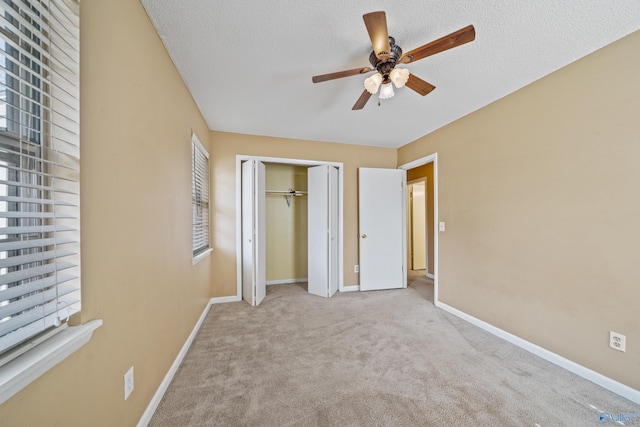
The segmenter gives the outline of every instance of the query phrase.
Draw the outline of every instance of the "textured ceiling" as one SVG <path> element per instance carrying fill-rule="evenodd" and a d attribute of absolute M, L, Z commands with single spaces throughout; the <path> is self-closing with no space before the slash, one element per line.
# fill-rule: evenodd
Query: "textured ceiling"
<path fill-rule="evenodd" d="M 257 0 L 141 0 L 145 8 L 210 128 L 214 130 L 260 135 L 387 147 L 400 147 L 490 103 L 640 28 L 640 0 L 543 0 L 514 2 L 503 0 L 476 1 L 462 0 L 345 1 Z M 396 96 L 377 106 L 377 96 L 373 96 L 363 110 L 353 112 L 351 108 L 362 92 L 364 76 L 356 76 L 315 84 L 310 81 L 312 76 L 369 65 L 370 41 L 361 15 L 378 9 L 386 12 L 389 32 L 405 52 L 471 24 L 476 28 L 475 41 L 407 65 L 412 73 L 437 87 L 424 98 L 406 87 L 396 90 Z"/>

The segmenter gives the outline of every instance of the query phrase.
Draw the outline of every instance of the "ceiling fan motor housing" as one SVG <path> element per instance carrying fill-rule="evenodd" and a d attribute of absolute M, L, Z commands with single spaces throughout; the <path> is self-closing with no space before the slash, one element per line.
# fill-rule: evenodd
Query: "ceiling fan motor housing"
<path fill-rule="evenodd" d="M 369 61 L 374 68 L 383 76 L 383 82 L 388 84 L 389 80 L 389 74 L 398 62 L 402 55 L 402 51 L 401 47 L 395 44 L 395 39 L 389 35 L 390 52 L 391 51 L 389 58 L 383 61 L 377 58 L 375 51 L 372 51 L 369 58 Z"/>

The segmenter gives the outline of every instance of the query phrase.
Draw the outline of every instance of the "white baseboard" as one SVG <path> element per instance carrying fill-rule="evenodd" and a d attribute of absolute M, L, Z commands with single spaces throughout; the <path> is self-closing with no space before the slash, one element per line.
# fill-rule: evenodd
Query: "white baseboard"
<path fill-rule="evenodd" d="M 637 404 L 640 404 L 640 391 L 623 384 L 552 352 L 503 330 L 452 307 L 444 303 L 438 301 L 434 304 L 440 308 L 494 335 L 522 348 L 527 351 L 577 375 L 621 396 Z"/>
<path fill-rule="evenodd" d="M 434 274 L 428 273 L 426 273 L 426 277 L 434 280 L 435 278 Z"/>
<path fill-rule="evenodd" d="M 238 302 L 242 300 L 239 296 L 226 296 L 224 297 L 216 297 L 211 299 L 210 304 L 218 304 L 234 302 Z"/>
<path fill-rule="evenodd" d="M 284 284 L 303 283 L 307 283 L 309 279 L 305 278 L 300 278 L 298 279 L 284 279 L 278 280 L 266 281 L 266 286 L 273 285 Z"/>
<path fill-rule="evenodd" d="M 139 421 L 136 427 L 146 427 L 149 423 L 171 382 L 173 378 L 184 358 L 204 320 L 212 304 L 214 299 L 211 299 L 207 305 L 177 356 L 164 378 Z"/>
<path fill-rule="evenodd" d="M 340 292 L 348 292 L 359 291 L 359 285 L 352 285 L 348 286 L 343 286 L 341 290 L 340 288 Z"/>

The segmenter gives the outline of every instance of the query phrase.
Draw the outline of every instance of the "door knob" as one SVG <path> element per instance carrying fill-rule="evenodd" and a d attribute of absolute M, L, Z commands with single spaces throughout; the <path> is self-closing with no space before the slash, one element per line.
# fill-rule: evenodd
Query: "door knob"
<path fill-rule="evenodd" d="M 363 239 L 367 237 L 367 235 L 366 234 L 362 234 L 361 236 Z"/>

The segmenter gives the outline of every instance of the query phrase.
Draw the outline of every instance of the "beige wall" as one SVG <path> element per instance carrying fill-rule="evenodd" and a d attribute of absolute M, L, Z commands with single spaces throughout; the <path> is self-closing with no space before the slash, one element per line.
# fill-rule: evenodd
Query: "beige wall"
<path fill-rule="evenodd" d="M 291 202 L 287 204 L 287 196 L 277 193 L 267 193 L 265 198 L 266 222 L 266 281 L 273 281 L 299 279 L 306 279 L 308 266 L 307 247 L 308 243 L 307 236 L 307 196 L 291 196 Z M 285 190 L 307 191 L 307 168 L 288 164 L 282 164 L 266 163 L 266 190 Z"/>
<path fill-rule="evenodd" d="M 399 150 L 399 165 L 432 153 L 438 152 L 439 220 L 446 221 L 446 232 L 439 234 L 439 293 L 443 302 L 636 389 L 640 389 L 640 326 L 639 320 L 640 234 L 640 119 L 640 32 L 635 33 L 521 90 Z M 626 354 L 608 348 L 609 329 L 627 335 Z"/>
<path fill-rule="evenodd" d="M 191 159 L 190 137 L 192 127 L 205 147 L 209 146 L 209 131 L 139 2 L 135 0 L 83 0 L 81 7 L 81 73 L 82 183 L 81 188 L 82 228 L 82 322 L 101 318 L 105 321 L 89 343 L 5 403 L 0 406 L 0 426 L 19 426 L 132 426 L 136 424 L 195 324 L 210 297 L 209 278 L 211 273 L 210 258 L 191 266 Z M 123 375 L 131 365 L 135 371 L 135 389 L 127 402 L 123 397 Z"/>
<path fill-rule="evenodd" d="M 214 272 L 211 291 L 214 297 L 236 295 L 236 210 L 235 179 L 236 155 L 247 155 L 308 160 L 313 160 L 344 163 L 344 285 L 358 285 L 358 275 L 353 272 L 353 265 L 358 264 L 357 187 L 357 167 L 372 167 L 393 168 L 397 166 L 397 150 L 381 148 L 257 136 L 219 132 L 211 132 L 211 141 L 212 181 L 213 185 L 212 198 L 214 207 L 213 218 L 213 234 L 214 250 L 211 267 Z"/>

